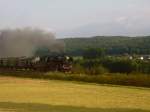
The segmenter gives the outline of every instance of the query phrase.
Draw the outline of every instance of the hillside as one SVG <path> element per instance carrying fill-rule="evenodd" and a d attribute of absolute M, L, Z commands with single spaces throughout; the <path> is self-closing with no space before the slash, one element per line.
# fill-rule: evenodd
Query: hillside
<path fill-rule="evenodd" d="M 105 49 L 106 53 L 109 54 L 126 54 L 124 53 L 133 54 L 150 54 L 150 36 L 140 37 L 132 37 L 114 36 L 95 36 L 97 37 L 85 38 L 70 38 L 60 39 L 65 42 L 66 47 L 66 51 L 68 54 L 75 55 L 82 55 L 84 49 L 89 47 L 96 48 L 100 48 Z"/>

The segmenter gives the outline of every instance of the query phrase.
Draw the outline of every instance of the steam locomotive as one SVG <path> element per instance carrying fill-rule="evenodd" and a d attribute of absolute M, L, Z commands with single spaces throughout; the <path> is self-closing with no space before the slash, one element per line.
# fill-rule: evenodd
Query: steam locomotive
<path fill-rule="evenodd" d="M 27 57 L 13 58 L 9 57 L 11 58 L 0 58 L 0 69 L 6 69 L 23 70 L 28 70 L 45 71 L 54 71 L 67 72 L 71 71 L 72 67 L 72 61 L 73 61 L 72 57 L 67 56 L 63 55 L 65 56 L 43 56 Z"/>

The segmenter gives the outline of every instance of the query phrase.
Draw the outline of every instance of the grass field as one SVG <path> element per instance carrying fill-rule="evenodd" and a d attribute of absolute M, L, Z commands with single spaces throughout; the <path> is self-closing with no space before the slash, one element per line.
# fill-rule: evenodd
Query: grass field
<path fill-rule="evenodd" d="M 0 77 L 0 112 L 150 112 L 150 89 L 146 88 L 141 88 L 121 86 L 102 85 L 94 84 L 82 83 L 62 81 L 52 80 L 47 81 L 45 80 L 16 78 L 8 77 Z"/>

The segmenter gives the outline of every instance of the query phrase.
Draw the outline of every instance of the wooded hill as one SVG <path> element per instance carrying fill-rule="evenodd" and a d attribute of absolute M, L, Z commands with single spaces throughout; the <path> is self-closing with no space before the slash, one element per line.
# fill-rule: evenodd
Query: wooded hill
<path fill-rule="evenodd" d="M 60 39 L 62 42 L 63 40 L 66 46 L 65 49 L 68 54 L 73 55 L 79 56 L 83 54 L 84 50 L 88 48 L 100 48 L 105 50 L 106 54 L 113 55 L 117 55 L 129 53 L 127 54 L 150 54 L 150 36 L 137 37 L 133 37 L 117 36 L 95 36 L 97 37 L 85 38 L 70 38 Z"/>

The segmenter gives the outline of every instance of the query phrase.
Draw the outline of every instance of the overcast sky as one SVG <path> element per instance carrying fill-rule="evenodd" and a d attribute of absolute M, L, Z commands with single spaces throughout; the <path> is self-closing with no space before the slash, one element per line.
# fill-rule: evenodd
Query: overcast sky
<path fill-rule="evenodd" d="M 150 35 L 150 0 L 0 0 L 0 29 L 9 28 L 36 27 L 52 31 L 59 37 L 74 36 L 83 36 L 106 35 Z"/>

